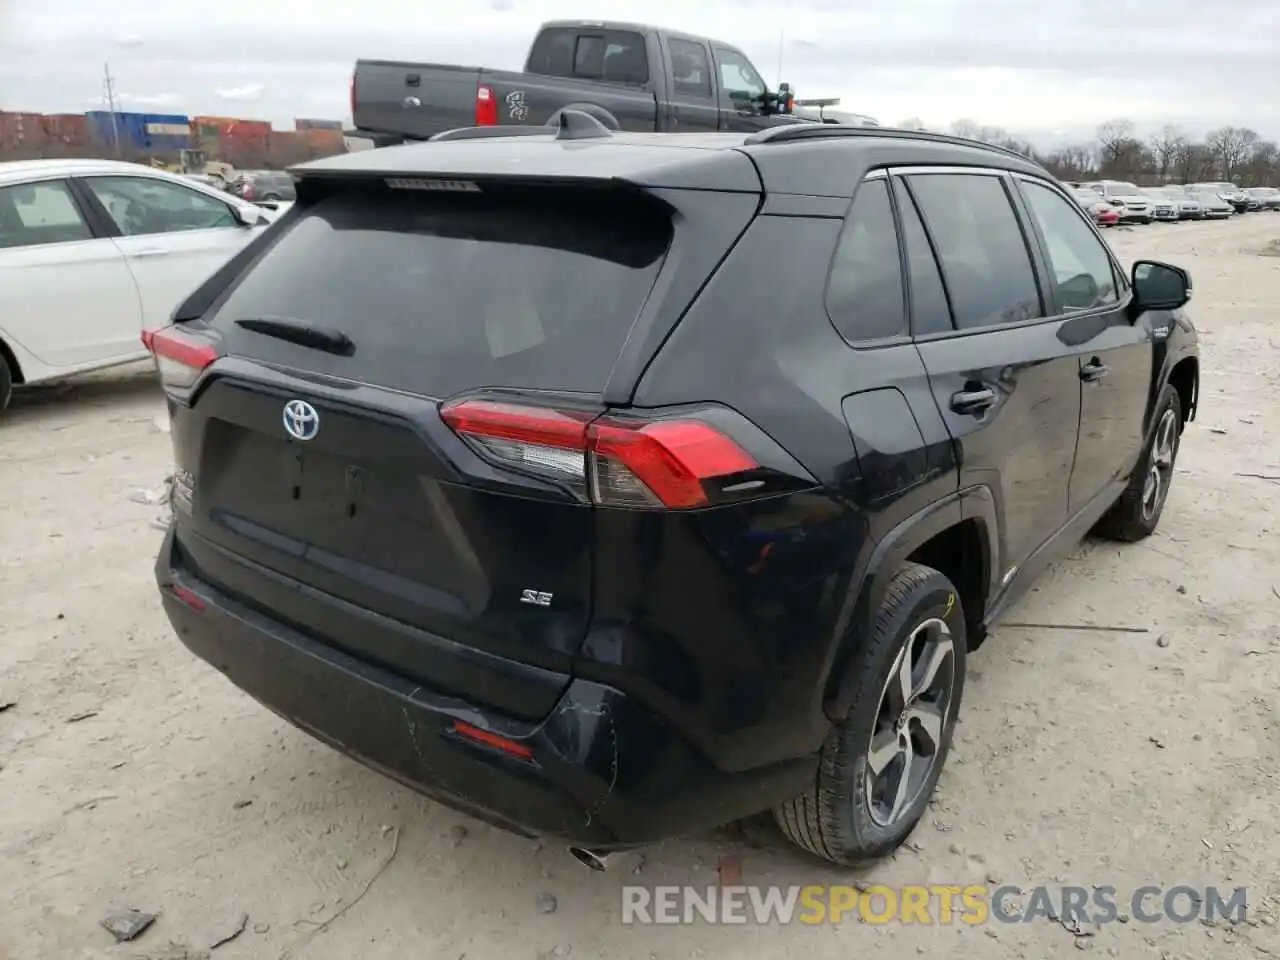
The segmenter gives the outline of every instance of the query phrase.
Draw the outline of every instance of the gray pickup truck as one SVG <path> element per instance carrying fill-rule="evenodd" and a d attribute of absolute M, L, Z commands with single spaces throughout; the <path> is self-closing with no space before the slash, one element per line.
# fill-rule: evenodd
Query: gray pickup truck
<path fill-rule="evenodd" d="M 783 123 L 813 122 L 793 114 L 788 86 L 771 92 L 744 53 L 719 41 L 637 24 L 585 21 L 551 21 L 541 27 L 532 44 L 523 73 L 454 65 L 360 59 L 352 78 L 351 103 L 355 129 L 346 134 L 381 146 L 408 140 L 424 140 L 449 129 L 473 126 L 544 125 L 566 107 L 590 113 L 611 129 L 670 132 L 753 131 Z"/>

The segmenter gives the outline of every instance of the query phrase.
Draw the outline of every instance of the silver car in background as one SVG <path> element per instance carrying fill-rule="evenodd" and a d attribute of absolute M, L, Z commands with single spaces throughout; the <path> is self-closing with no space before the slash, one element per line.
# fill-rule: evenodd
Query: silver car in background
<path fill-rule="evenodd" d="M 1261 210 L 1280 211 L 1280 189 L 1273 187 L 1253 187 L 1246 190 L 1247 195 L 1258 201 Z"/>
<path fill-rule="evenodd" d="M 1210 219 L 1226 219 L 1232 216 L 1234 212 L 1233 206 L 1221 197 L 1216 189 L 1195 185 L 1189 185 L 1183 188 L 1186 194 L 1200 204 L 1205 218 Z"/>
<path fill-rule="evenodd" d="M 1171 186 L 1147 188 L 1147 193 L 1151 195 L 1157 204 L 1170 204 L 1174 211 L 1172 219 L 1182 220 L 1203 219 L 1204 212 L 1199 201 L 1185 193 L 1181 187 Z M 1166 216 L 1161 216 L 1157 209 L 1154 219 L 1170 219 Z"/>
<path fill-rule="evenodd" d="M 1144 188 L 1144 194 L 1151 199 L 1151 213 L 1153 221 L 1176 222 L 1180 219 L 1179 201 L 1163 192 L 1163 188 Z"/>
<path fill-rule="evenodd" d="M 1086 186 L 1093 190 L 1114 206 L 1120 214 L 1121 222 L 1134 223 L 1151 223 L 1153 199 L 1146 195 L 1141 188 L 1130 182 L 1113 180 L 1101 180 L 1087 183 Z"/>

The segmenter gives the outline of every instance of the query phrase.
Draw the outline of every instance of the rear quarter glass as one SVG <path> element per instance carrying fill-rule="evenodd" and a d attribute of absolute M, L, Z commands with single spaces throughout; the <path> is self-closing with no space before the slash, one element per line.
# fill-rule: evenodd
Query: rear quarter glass
<path fill-rule="evenodd" d="M 656 203 L 607 193 L 532 189 L 491 194 L 363 191 L 332 194 L 316 201 L 231 289 L 209 319 L 231 353 L 360 382 L 441 398 L 484 386 L 599 394 L 660 269 L 673 233 L 668 210 Z M 350 356 L 336 356 L 238 328 L 238 318 L 287 318 L 344 332 L 356 346 Z"/>

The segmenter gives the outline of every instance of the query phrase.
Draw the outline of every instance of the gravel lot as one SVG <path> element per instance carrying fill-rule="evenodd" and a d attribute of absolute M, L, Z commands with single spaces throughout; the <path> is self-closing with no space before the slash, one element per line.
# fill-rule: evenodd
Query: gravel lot
<path fill-rule="evenodd" d="M 1073 933 L 1053 921 L 978 929 L 960 926 L 642 927 L 620 925 L 622 884 L 708 884 L 725 856 L 747 883 L 840 883 L 856 878 L 793 853 L 765 821 L 650 849 L 602 875 L 588 872 L 562 850 L 511 837 L 433 804 L 315 743 L 243 696 L 178 644 L 161 613 L 152 580 L 156 509 L 128 498 L 162 479 L 170 458 L 162 400 L 146 368 L 19 395 L 0 430 L 0 703 L 15 702 L 0 714 L 0 958 L 195 957 L 244 911 L 248 927 L 213 958 L 322 958 L 759 957 L 851 958 L 874 948 L 880 958 L 1072 955 Z M 1121 257 L 1156 256 L 1190 268 L 1196 285 L 1190 310 L 1202 333 L 1204 376 L 1199 419 L 1183 439 L 1178 473 L 1158 536 L 1138 546 L 1084 543 L 1006 618 L 1010 622 L 1144 627 L 1146 634 L 1001 626 L 973 661 L 956 745 L 935 806 L 906 850 L 855 879 L 878 883 L 1110 884 L 1125 892 L 1147 883 L 1250 887 L 1250 921 L 1243 925 L 1107 924 L 1081 943 L 1104 956 L 1168 958 L 1279 956 L 1280 813 L 1280 545 L 1270 511 L 1280 506 L 1279 216 L 1263 213 L 1227 222 L 1114 229 L 1108 234 Z M 98 920 L 119 906 L 161 914 L 135 942 L 117 947 Z"/>

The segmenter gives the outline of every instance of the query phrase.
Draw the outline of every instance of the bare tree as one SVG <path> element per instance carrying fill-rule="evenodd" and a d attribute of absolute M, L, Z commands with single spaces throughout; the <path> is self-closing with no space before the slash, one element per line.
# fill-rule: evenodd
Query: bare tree
<path fill-rule="evenodd" d="M 1094 169 L 1093 151 L 1089 146 L 1071 145 L 1059 149 L 1051 153 L 1042 160 L 1048 170 L 1060 179 L 1074 181 L 1087 179 Z"/>
<path fill-rule="evenodd" d="M 1244 175 L 1247 179 L 1250 186 L 1269 186 L 1278 166 L 1280 166 L 1280 150 L 1275 142 L 1260 140 L 1253 144 L 1251 152 L 1243 169 Z"/>
<path fill-rule="evenodd" d="M 978 139 L 982 126 L 972 119 L 965 118 L 954 121 L 951 125 L 951 130 L 953 134 L 960 137 L 974 140 Z"/>
<path fill-rule="evenodd" d="M 914 116 L 900 122 L 897 126 L 900 129 L 918 131 L 925 131 L 927 128 L 923 120 L 918 117 Z"/>
<path fill-rule="evenodd" d="M 1102 154 L 1102 165 L 1118 168 L 1124 155 L 1132 142 L 1134 127 L 1131 121 L 1121 118 L 1116 118 L 1105 122 L 1098 127 L 1097 137 Z"/>
<path fill-rule="evenodd" d="M 1161 182 L 1167 182 L 1178 153 L 1187 142 L 1187 138 L 1175 126 L 1165 125 L 1161 130 L 1150 137 L 1151 148 L 1157 161 L 1159 174 Z"/>
<path fill-rule="evenodd" d="M 1258 134 L 1252 130 L 1230 126 L 1225 126 L 1210 132 L 1206 137 L 1205 145 L 1218 165 L 1218 172 L 1223 179 L 1229 181 L 1237 169 L 1249 155 L 1251 148 L 1259 139 Z"/>

